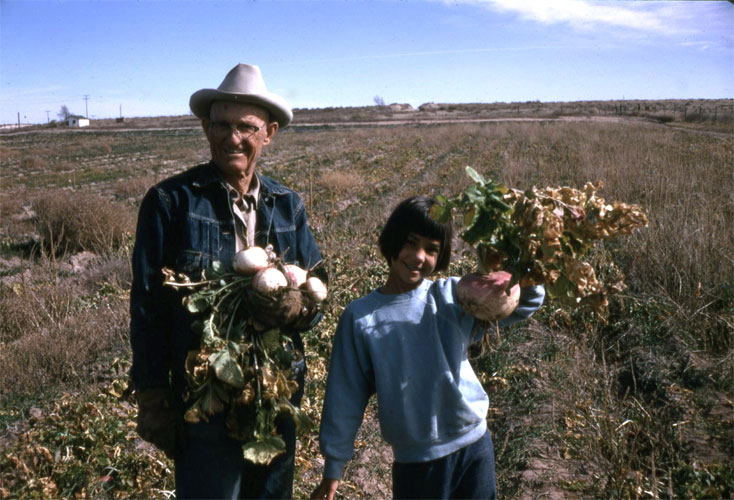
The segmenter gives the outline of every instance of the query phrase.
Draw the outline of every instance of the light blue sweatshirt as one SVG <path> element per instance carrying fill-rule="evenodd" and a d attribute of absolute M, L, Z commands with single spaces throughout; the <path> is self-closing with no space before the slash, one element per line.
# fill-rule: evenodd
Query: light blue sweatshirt
<path fill-rule="evenodd" d="M 397 462 L 425 462 L 448 455 L 478 440 L 485 433 L 489 399 L 468 361 L 467 352 L 476 320 L 462 309 L 456 300 L 457 277 L 434 281 L 424 280 L 416 289 L 402 294 L 388 295 L 375 291 L 350 303 L 341 315 L 333 344 L 320 432 L 320 448 L 325 460 L 324 478 L 340 479 L 345 464 L 352 456 L 355 436 L 361 424 L 370 395 L 377 392 L 378 414 L 382 436 L 392 447 Z M 511 316 L 500 322 L 503 327 L 529 317 L 542 305 L 544 294 L 543 286 L 522 288 L 520 304 Z"/>

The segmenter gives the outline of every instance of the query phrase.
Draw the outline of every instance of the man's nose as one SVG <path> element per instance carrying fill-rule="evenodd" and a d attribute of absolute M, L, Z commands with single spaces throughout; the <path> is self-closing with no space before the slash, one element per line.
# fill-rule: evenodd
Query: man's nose
<path fill-rule="evenodd" d="M 240 134 L 237 130 L 236 128 L 232 127 L 230 129 L 225 136 L 225 140 L 229 142 L 239 143 L 242 139 Z"/>

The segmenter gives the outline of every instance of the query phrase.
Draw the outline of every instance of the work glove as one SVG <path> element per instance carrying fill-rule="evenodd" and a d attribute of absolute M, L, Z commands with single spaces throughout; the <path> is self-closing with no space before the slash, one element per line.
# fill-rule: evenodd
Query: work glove
<path fill-rule="evenodd" d="M 173 459 L 183 444 L 183 428 L 184 424 L 182 415 L 171 402 L 170 391 L 162 388 L 153 388 L 137 392 L 138 410 L 137 431 L 142 439 L 153 444 L 166 454 L 168 458 Z"/>

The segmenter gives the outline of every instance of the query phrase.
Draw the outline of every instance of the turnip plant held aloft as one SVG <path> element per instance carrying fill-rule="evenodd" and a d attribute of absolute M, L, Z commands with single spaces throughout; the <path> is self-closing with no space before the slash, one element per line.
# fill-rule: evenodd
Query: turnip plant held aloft
<path fill-rule="evenodd" d="M 603 321 L 607 312 L 609 296 L 624 289 L 622 273 L 610 264 L 616 271 L 605 283 L 600 280 L 591 264 L 583 259 L 598 241 L 631 234 L 639 228 L 647 225 L 647 217 L 638 206 L 615 201 L 610 203 L 596 195 L 602 183 L 588 183 L 580 190 L 569 187 L 536 187 L 523 191 L 512 189 L 484 177 L 468 166 L 467 173 L 473 182 L 460 193 L 450 198 L 438 196 L 439 203 L 432 208 L 432 216 L 442 222 L 450 221 L 456 210 L 463 216 L 462 239 L 475 249 L 477 257 L 477 273 L 468 277 L 459 287 L 467 291 L 458 297 L 466 309 L 472 312 L 482 308 L 471 302 L 482 288 L 477 283 L 490 280 L 503 282 L 508 295 L 499 302 L 511 301 L 515 284 L 525 286 L 543 284 L 549 296 L 563 303 L 574 306 L 589 305 Z M 478 318 L 491 321 L 501 319 L 503 312 Z M 484 309 L 494 310 L 489 299 Z"/>
<path fill-rule="evenodd" d="M 285 443 L 275 430 L 275 419 L 279 414 L 293 418 L 299 431 L 308 429 L 310 425 L 308 417 L 288 401 L 299 387 L 292 374 L 292 365 L 300 360 L 302 353 L 288 347 L 293 322 L 302 316 L 305 302 L 318 305 L 326 299 L 326 287 L 317 277 L 309 276 L 307 271 L 294 265 L 283 264 L 271 248 L 251 247 L 236 254 L 230 268 L 217 261 L 195 282 L 185 275 L 164 268 L 165 285 L 194 290 L 182 299 L 187 310 L 196 317 L 192 326 L 200 339 L 200 349 L 189 351 L 186 362 L 189 401 L 193 401 L 184 417 L 190 423 L 206 421 L 213 415 L 225 412 L 230 436 L 242 442 L 244 459 L 260 464 L 266 464 L 285 450 Z"/>

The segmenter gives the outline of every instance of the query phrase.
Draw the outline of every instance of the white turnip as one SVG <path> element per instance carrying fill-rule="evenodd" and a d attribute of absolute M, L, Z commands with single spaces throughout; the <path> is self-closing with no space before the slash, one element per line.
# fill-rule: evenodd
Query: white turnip
<path fill-rule="evenodd" d="M 239 274 L 247 275 L 255 273 L 263 269 L 268 267 L 270 263 L 268 255 L 262 247 L 253 246 L 237 252 L 233 260 L 233 269 Z"/>
<path fill-rule="evenodd" d="M 294 286 L 297 288 L 306 282 L 307 276 L 307 271 L 295 265 L 291 264 L 285 264 L 283 267 L 288 274 L 292 281 Z"/>
<path fill-rule="evenodd" d="M 309 277 L 305 283 L 305 287 L 307 291 L 314 301 L 318 302 L 322 302 L 326 299 L 327 295 L 327 289 L 325 285 L 319 278 L 315 277 Z"/>
<path fill-rule="evenodd" d="M 516 284 L 507 292 L 511 277 L 509 273 L 502 271 L 496 271 L 488 274 L 480 274 L 470 273 L 461 278 L 457 286 L 457 298 L 464 310 L 478 319 L 488 321 L 497 321 L 510 315 L 519 304 L 520 292 L 520 286 Z"/>
<path fill-rule="evenodd" d="M 280 289 L 288 286 L 287 280 L 284 274 L 274 267 L 267 267 L 256 272 L 252 280 L 252 288 L 256 291 L 266 295 L 272 295 L 279 291 Z"/>

